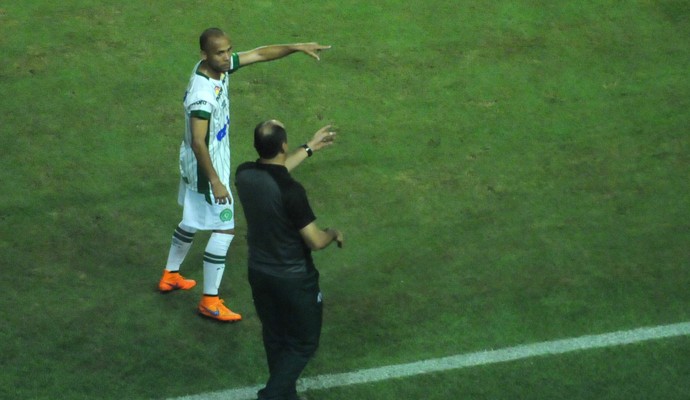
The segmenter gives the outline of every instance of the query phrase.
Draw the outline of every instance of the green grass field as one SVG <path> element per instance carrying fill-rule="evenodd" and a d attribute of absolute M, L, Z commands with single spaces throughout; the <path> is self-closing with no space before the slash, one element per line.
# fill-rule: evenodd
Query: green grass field
<path fill-rule="evenodd" d="M 267 375 L 260 333 L 246 278 L 245 225 L 238 206 L 238 235 L 231 247 L 221 291 L 229 306 L 246 317 L 240 324 L 224 325 L 203 319 L 195 313 L 201 289 L 161 296 L 156 289 L 174 227 L 179 223 L 177 154 L 183 126 L 181 101 L 191 68 L 198 58 L 198 35 L 205 27 L 218 26 L 229 32 L 238 51 L 275 43 L 314 41 L 333 45 L 319 63 L 300 55 L 238 71 L 231 83 L 233 164 L 255 158 L 250 133 L 256 122 L 273 117 L 285 122 L 294 147 L 326 123 L 337 126 L 338 145 L 315 155 L 293 173 L 306 186 L 320 225 L 342 228 L 347 246 L 315 253 L 326 305 L 322 346 L 303 376 L 316 376 L 578 336 L 690 321 L 690 2 L 681 0 L 551 2 L 531 0 L 405 2 L 401 1 L 239 2 L 35 0 L 0 3 L 0 147 L 0 181 L 4 184 L 0 201 L 0 399 L 161 399 L 263 384 Z M 683 337 L 304 393 L 308 400 L 379 399 L 690 399 L 690 337 Z M 182 271 L 201 281 L 201 257 L 207 235 L 200 233 Z"/>

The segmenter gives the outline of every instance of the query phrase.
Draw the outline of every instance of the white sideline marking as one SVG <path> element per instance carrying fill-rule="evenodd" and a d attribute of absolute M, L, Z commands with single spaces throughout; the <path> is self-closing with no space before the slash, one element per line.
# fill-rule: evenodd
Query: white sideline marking
<path fill-rule="evenodd" d="M 584 350 L 617 346 L 667 338 L 690 335 L 690 322 L 681 323 L 594 335 L 590 335 L 567 339 L 523 345 L 496 350 L 483 351 L 427 360 L 405 364 L 393 365 L 356 371 L 347 373 L 331 374 L 299 379 L 298 391 L 322 389 L 368 383 L 429 373 L 511 361 L 540 356 L 560 354 Z M 169 400 L 247 400 L 256 399 L 256 393 L 263 385 L 253 386 L 175 398 Z"/>

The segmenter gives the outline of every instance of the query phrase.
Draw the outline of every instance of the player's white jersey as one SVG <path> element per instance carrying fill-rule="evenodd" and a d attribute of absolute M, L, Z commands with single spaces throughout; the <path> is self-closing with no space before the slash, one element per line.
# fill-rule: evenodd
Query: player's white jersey
<path fill-rule="evenodd" d="M 198 71 L 201 61 L 195 65 L 183 100 L 185 113 L 185 134 L 180 149 L 179 165 L 182 178 L 189 189 L 205 194 L 210 204 L 214 202 L 210 183 L 208 178 L 199 167 L 192 146 L 191 118 L 195 117 L 209 120 L 209 130 L 206 135 L 206 140 L 212 164 L 222 183 L 230 190 L 231 159 L 229 134 L 230 118 L 230 101 L 228 89 L 229 74 L 239 69 L 239 56 L 233 52 L 230 71 L 222 74 L 219 80 L 212 79 Z"/>

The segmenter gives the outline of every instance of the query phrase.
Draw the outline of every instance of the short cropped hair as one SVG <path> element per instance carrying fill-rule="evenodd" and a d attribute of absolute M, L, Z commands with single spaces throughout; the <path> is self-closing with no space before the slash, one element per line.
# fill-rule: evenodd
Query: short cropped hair
<path fill-rule="evenodd" d="M 205 51 L 210 40 L 220 37 L 226 36 L 225 32 L 218 28 L 209 28 L 204 30 L 200 36 L 199 39 L 200 50 Z"/>
<path fill-rule="evenodd" d="M 287 142 L 287 133 L 283 126 L 276 124 L 272 119 L 258 124 L 255 128 L 254 133 L 254 146 L 260 157 L 266 159 L 270 159 L 276 157 L 282 149 L 282 145 Z"/>

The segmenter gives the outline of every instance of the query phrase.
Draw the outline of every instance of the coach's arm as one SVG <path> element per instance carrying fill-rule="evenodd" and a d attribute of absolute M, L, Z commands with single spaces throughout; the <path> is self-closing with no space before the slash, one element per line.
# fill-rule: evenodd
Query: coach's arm
<path fill-rule="evenodd" d="M 286 168 L 291 171 L 307 158 L 313 154 L 313 152 L 318 151 L 333 144 L 337 134 L 337 132 L 331 130 L 331 125 L 326 125 L 320 129 L 313 135 L 312 139 L 303 145 L 292 151 L 288 154 L 285 163 Z"/>
<path fill-rule="evenodd" d="M 319 229 L 315 222 L 312 222 L 299 231 L 302 237 L 309 248 L 314 251 L 324 249 L 333 242 L 337 242 L 338 247 L 342 248 L 344 239 L 342 233 L 336 229 L 329 228 L 323 229 Z"/>

